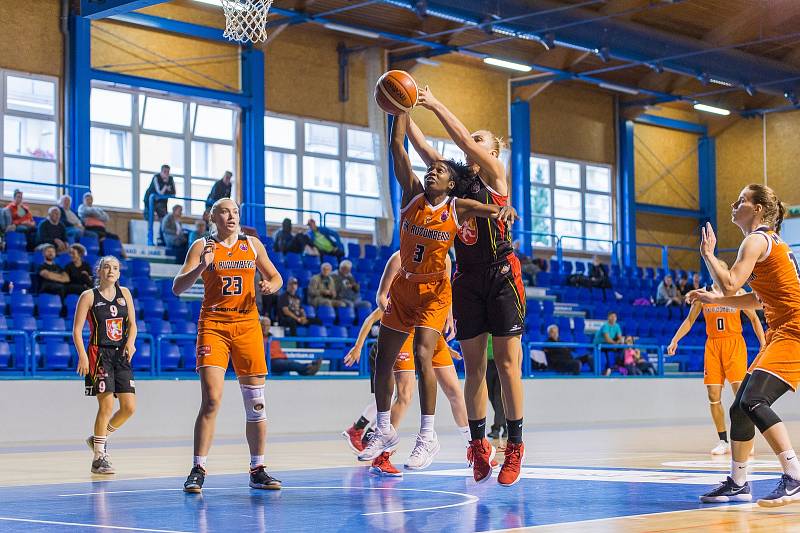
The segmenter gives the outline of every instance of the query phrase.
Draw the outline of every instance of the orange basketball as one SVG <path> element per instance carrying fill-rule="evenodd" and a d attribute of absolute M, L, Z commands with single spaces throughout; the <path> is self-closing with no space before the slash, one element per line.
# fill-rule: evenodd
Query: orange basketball
<path fill-rule="evenodd" d="M 387 113 L 394 115 L 404 112 L 410 112 L 417 102 L 418 92 L 417 84 L 411 75 L 405 71 L 397 70 L 392 70 L 383 74 L 377 82 L 375 89 L 375 99 L 380 108 Z"/>

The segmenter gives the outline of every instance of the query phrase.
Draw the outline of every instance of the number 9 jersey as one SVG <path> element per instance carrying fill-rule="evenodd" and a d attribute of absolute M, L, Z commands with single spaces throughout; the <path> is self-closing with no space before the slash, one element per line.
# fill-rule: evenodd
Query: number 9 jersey
<path fill-rule="evenodd" d="M 248 237 L 241 234 L 238 239 L 230 248 L 212 237 L 205 238 L 205 248 L 212 247 L 213 261 L 202 274 L 204 290 L 200 320 L 232 322 L 257 317 L 255 280 L 256 262 L 256 252 Z"/>

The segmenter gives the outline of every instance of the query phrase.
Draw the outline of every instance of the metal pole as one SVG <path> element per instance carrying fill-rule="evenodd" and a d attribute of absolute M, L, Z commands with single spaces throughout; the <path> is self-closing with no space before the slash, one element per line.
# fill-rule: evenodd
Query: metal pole
<path fill-rule="evenodd" d="M 511 193 L 512 204 L 520 217 L 513 227 L 514 239 L 522 240 L 522 250 L 527 255 L 531 255 L 531 244 L 530 239 L 523 239 L 524 232 L 528 230 L 531 222 L 532 207 L 530 171 L 531 141 L 531 124 L 530 105 L 528 101 L 515 101 L 510 105 L 511 137 Z"/>

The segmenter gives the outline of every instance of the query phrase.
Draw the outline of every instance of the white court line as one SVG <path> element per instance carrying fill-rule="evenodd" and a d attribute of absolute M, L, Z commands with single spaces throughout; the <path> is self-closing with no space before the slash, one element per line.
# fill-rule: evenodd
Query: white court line
<path fill-rule="evenodd" d="M 451 495 L 465 497 L 464 501 L 452 504 L 411 509 L 403 509 L 399 510 L 362 513 L 362 516 L 371 516 L 401 513 L 436 510 L 461 506 L 476 503 L 480 498 L 469 494 L 449 491 L 425 489 L 386 487 L 329 486 L 293 486 L 291 487 L 284 487 L 280 490 L 379 490 L 396 491 L 419 492 Z M 174 491 L 183 491 L 183 489 L 175 488 L 163 488 L 159 489 L 145 489 L 91 492 L 85 493 L 62 494 L 58 497 L 67 497 L 131 493 L 159 492 Z M 210 487 L 202 489 L 203 491 L 218 490 L 238 490 L 242 487 Z"/>
<path fill-rule="evenodd" d="M 131 531 L 136 531 L 162 533 L 191 533 L 191 532 L 172 530 L 156 529 L 142 528 L 119 526 L 99 524 L 92 524 L 71 522 L 55 521 L 17 518 L 9 517 L 0 517 L 0 521 L 4 521 L 28 523 L 71 526 L 91 528 L 108 529 Z"/>

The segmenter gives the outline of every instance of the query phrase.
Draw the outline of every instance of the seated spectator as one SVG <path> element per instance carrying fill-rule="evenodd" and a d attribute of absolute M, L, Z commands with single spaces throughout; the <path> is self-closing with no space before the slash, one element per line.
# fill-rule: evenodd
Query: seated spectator
<path fill-rule="evenodd" d="M 689 292 L 693 290 L 697 290 L 705 288 L 702 283 L 701 278 L 699 273 L 693 273 L 691 282 L 687 284 L 686 292 L 680 291 L 684 297 Z"/>
<path fill-rule="evenodd" d="M 11 222 L 11 215 L 9 209 L 0 209 L 0 249 L 5 249 L 5 236 L 6 232 L 15 230 L 15 226 Z"/>
<path fill-rule="evenodd" d="M 595 288 L 610 289 L 611 285 L 607 266 L 601 263 L 599 256 L 595 255 L 594 254 L 592 263 L 589 266 L 588 276 L 591 286 Z"/>
<path fill-rule="evenodd" d="M 309 219 L 308 222 L 310 244 L 318 251 L 319 255 L 330 255 L 335 256 L 340 260 L 344 255 L 344 247 L 340 240 L 339 236 L 336 232 L 325 227 L 319 227 L 314 219 Z"/>
<path fill-rule="evenodd" d="M 274 375 L 279 375 L 293 371 L 303 376 L 315 375 L 319 370 L 322 363 L 322 359 L 316 359 L 310 363 L 304 363 L 297 361 L 288 359 L 281 346 L 279 341 L 275 340 L 270 331 L 270 321 L 268 317 L 261 317 L 260 319 L 265 345 L 265 351 L 268 351 L 270 359 L 270 372 Z"/>
<path fill-rule="evenodd" d="M 71 284 L 69 275 L 57 264 L 54 261 L 56 254 L 56 249 L 54 245 L 47 243 L 36 248 L 42 251 L 44 258 L 44 262 L 37 268 L 39 292 L 44 293 L 57 294 L 63 298 L 66 294 L 81 294 L 84 290 L 82 286 L 75 285 Z"/>
<path fill-rule="evenodd" d="M 685 275 L 681 275 L 677 283 L 677 288 L 680 295 L 685 297 L 686 294 L 690 291 L 689 287 L 690 287 L 688 279 Z"/>
<path fill-rule="evenodd" d="M 670 306 L 674 305 L 681 306 L 683 303 L 683 299 L 673 282 L 671 275 L 667 274 L 658 286 L 656 297 L 656 304 L 659 305 Z"/>
<path fill-rule="evenodd" d="M 315 307 L 322 305 L 327 305 L 335 307 L 342 307 L 346 305 L 342 300 L 337 298 L 337 294 L 334 280 L 331 275 L 332 267 L 330 263 L 325 262 L 321 264 L 320 273 L 313 276 L 309 282 L 308 291 L 308 295 L 309 303 Z"/>
<path fill-rule="evenodd" d="M 551 369 L 559 373 L 566 373 L 575 375 L 579 375 L 583 363 L 587 363 L 593 373 L 593 357 L 588 355 L 577 358 L 573 357 L 572 349 L 564 347 L 543 347 L 547 360 L 547 368 Z M 558 326 L 553 324 L 547 328 L 547 342 L 555 343 L 560 342 Z"/>
<path fill-rule="evenodd" d="M 283 327 L 288 329 L 289 336 L 296 337 L 296 328 L 299 326 L 305 326 L 311 324 L 321 324 L 320 320 L 316 318 L 308 318 L 303 308 L 300 297 L 297 295 L 298 281 L 296 277 L 289 277 L 284 291 L 278 299 L 278 324 Z"/>
<path fill-rule="evenodd" d="M 109 217 L 103 209 L 93 205 L 93 197 L 90 191 L 83 194 L 83 202 L 78 209 L 78 214 L 83 222 L 85 230 L 96 234 L 100 241 L 109 238 L 120 240 L 118 236 L 107 231 L 105 224 L 109 221 Z"/>
<path fill-rule="evenodd" d="M 69 247 L 69 251 L 71 259 L 70 263 L 65 266 L 65 271 L 69 277 L 70 284 L 77 287 L 80 286 L 84 290 L 93 288 L 93 274 L 92 267 L 86 263 L 85 259 L 87 252 L 85 247 L 79 243 L 75 243 Z"/>
<path fill-rule="evenodd" d="M 61 215 L 61 221 L 66 228 L 67 236 L 70 239 L 74 241 L 78 240 L 83 234 L 84 227 L 79 217 L 71 208 L 71 197 L 68 195 L 62 195 L 59 200 L 59 207 Z"/>
<path fill-rule="evenodd" d="M 23 201 L 23 194 L 21 190 L 16 189 L 13 196 L 13 200 L 6 208 L 10 214 L 11 224 L 15 231 L 26 233 L 27 242 L 29 251 L 33 247 L 36 229 L 36 225 L 32 213 L 28 207 Z"/>
<path fill-rule="evenodd" d="M 521 251 L 521 243 L 518 239 L 513 242 L 513 247 L 514 253 L 520 263 L 522 273 L 526 275 L 531 284 L 535 286 L 535 281 L 536 275 L 541 269 L 533 260 Z"/>
<path fill-rule="evenodd" d="M 624 339 L 624 343 L 630 346 L 624 350 L 624 365 L 629 375 L 641 375 L 645 374 L 650 375 L 655 375 L 655 369 L 651 362 L 643 358 L 639 349 L 634 347 L 633 348 L 634 341 L 633 337 L 629 336 Z"/>
<path fill-rule="evenodd" d="M 273 235 L 274 243 L 274 251 L 282 253 L 303 253 L 307 245 L 312 245 L 309 237 L 304 233 L 293 234 L 292 223 L 289 218 L 285 218 L 282 222 L 282 227 Z"/>
<path fill-rule="evenodd" d="M 195 228 L 189 232 L 188 243 L 190 244 L 194 242 L 200 238 L 204 238 L 210 235 L 206 222 L 203 219 L 195 223 Z"/>
<path fill-rule="evenodd" d="M 209 208 L 218 200 L 224 198 L 230 198 L 232 190 L 232 171 L 225 171 L 223 177 L 214 184 L 206 200 L 206 207 Z"/>
<path fill-rule="evenodd" d="M 617 322 L 617 315 L 614 311 L 608 313 L 607 319 L 596 332 L 593 340 L 593 344 L 621 344 L 624 342 L 620 325 Z M 603 348 L 602 351 L 605 361 L 600 361 L 604 366 L 604 375 L 609 376 L 614 367 L 621 368 L 622 360 L 620 350 L 609 348 Z"/>
<path fill-rule="evenodd" d="M 337 295 L 347 305 L 352 307 L 357 306 L 362 306 L 371 307 L 368 302 L 363 301 L 360 296 L 360 286 L 352 274 L 352 263 L 348 260 L 343 260 L 339 265 L 338 272 L 333 275 Z"/>
<path fill-rule="evenodd" d="M 174 179 L 170 174 L 170 165 L 163 164 L 159 173 L 153 175 L 151 182 L 144 195 L 144 216 L 145 220 L 149 220 L 149 205 L 150 197 L 154 195 L 167 196 L 175 196 L 176 190 Z M 167 198 L 154 199 L 153 210 L 154 219 L 160 220 L 166 216 L 167 212 Z"/>
<path fill-rule="evenodd" d="M 66 228 L 61 222 L 61 213 L 58 207 L 53 206 L 48 209 L 47 217 L 39 223 L 36 236 L 36 245 L 51 244 L 56 248 L 57 253 L 63 253 L 67 251 L 67 235 Z"/>
<path fill-rule="evenodd" d="M 161 229 L 166 246 L 174 250 L 176 257 L 176 262 L 182 264 L 188 250 L 188 240 L 181 221 L 182 211 L 182 206 L 178 204 L 173 206 L 171 213 L 164 216 L 161 225 Z"/>

